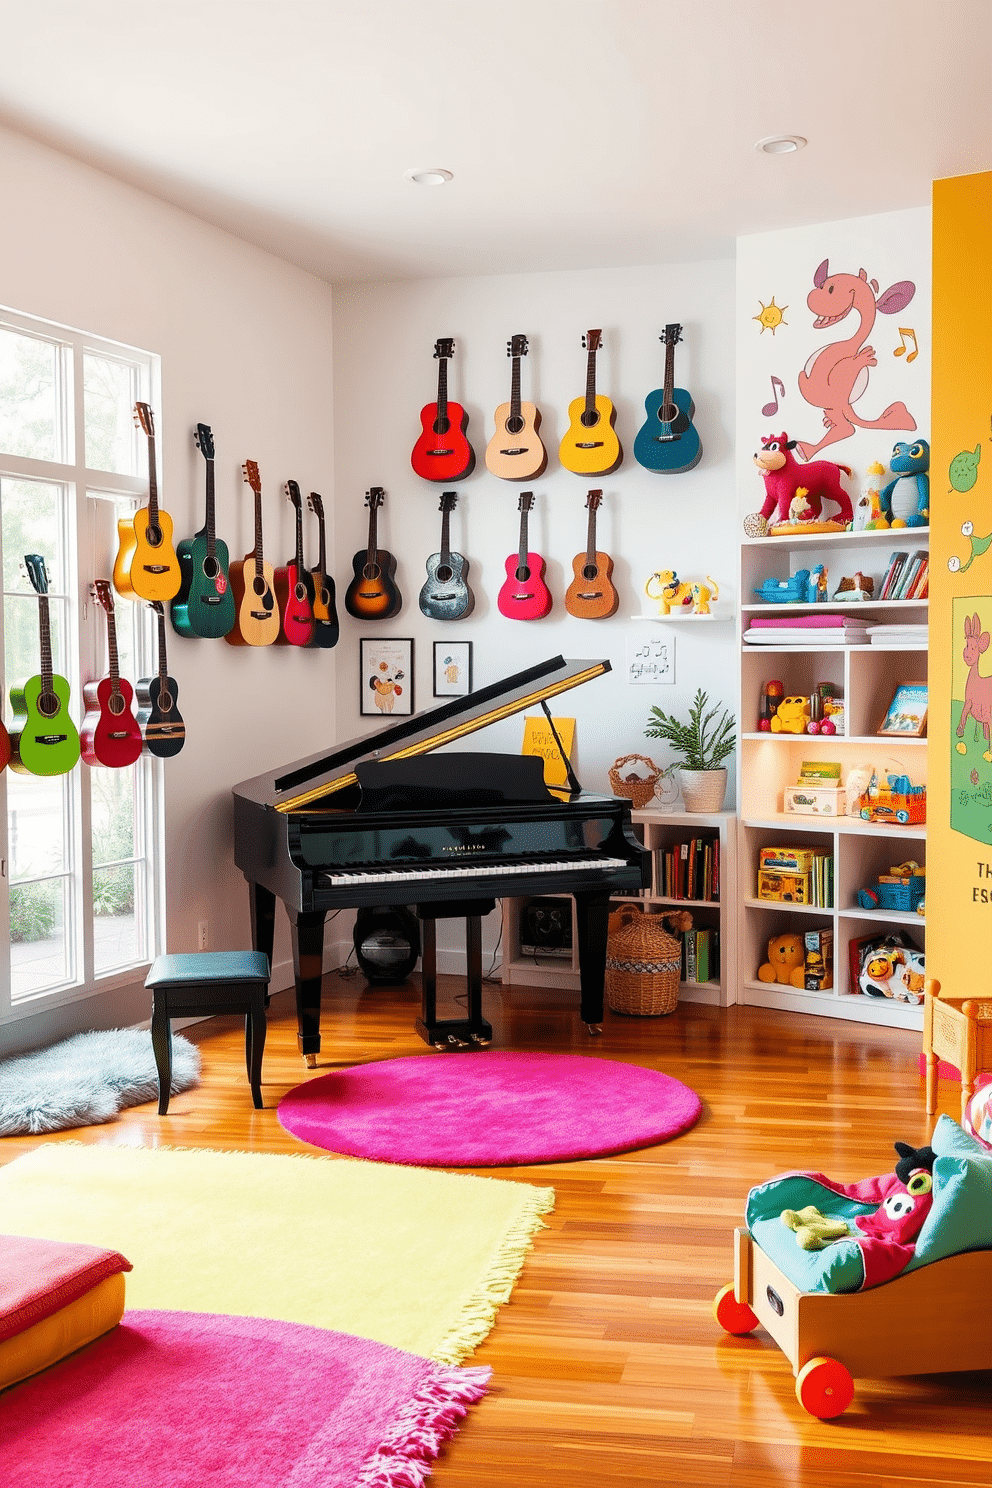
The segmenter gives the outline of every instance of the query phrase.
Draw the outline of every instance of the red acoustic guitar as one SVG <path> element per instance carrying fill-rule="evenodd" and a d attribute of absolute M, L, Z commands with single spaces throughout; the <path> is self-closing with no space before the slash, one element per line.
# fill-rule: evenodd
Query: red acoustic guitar
<path fill-rule="evenodd" d="M 465 434 L 468 417 L 461 405 L 447 398 L 447 363 L 454 355 L 454 342 L 452 338 L 441 338 L 435 342 L 434 357 L 439 361 L 437 400 L 425 406 L 420 413 L 422 432 L 411 453 L 411 465 L 419 477 L 430 481 L 451 482 L 466 478 L 475 467 L 475 454 Z"/>
<path fill-rule="evenodd" d="M 519 551 L 506 557 L 505 566 L 507 577 L 499 592 L 497 603 L 501 613 L 508 618 L 522 620 L 542 619 L 552 609 L 552 597 L 543 580 L 545 564 L 541 555 L 528 550 L 528 518 L 534 502 L 533 492 L 523 492 L 519 500 L 520 522 Z"/>
<path fill-rule="evenodd" d="M 286 493 L 295 510 L 296 532 L 295 557 L 289 563 L 276 569 L 274 575 L 276 601 L 281 623 L 280 633 L 275 645 L 311 646 L 314 636 L 314 588 L 312 576 L 304 564 L 302 529 L 302 497 L 297 481 L 291 480 L 286 483 Z"/>
<path fill-rule="evenodd" d="M 121 768 L 131 765 L 140 757 L 143 743 L 141 729 L 133 710 L 134 696 L 131 683 L 120 677 L 114 606 L 110 581 L 98 580 L 91 587 L 91 596 L 106 612 L 108 633 L 109 675 L 98 682 L 84 684 L 83 695 L 86 711 L 80 732 L 81 756 L 88 765 Z"/>

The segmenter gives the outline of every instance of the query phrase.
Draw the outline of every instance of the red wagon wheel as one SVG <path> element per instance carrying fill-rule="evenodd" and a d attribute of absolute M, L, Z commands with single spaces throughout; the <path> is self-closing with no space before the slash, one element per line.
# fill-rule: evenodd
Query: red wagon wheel
<path fill-rule="evenodd" d="M 714 1319 L 723 1330 L 731 1335 L 742 1336 L 752 1332 L 758 1325 L 758 1318 L 749 1306 L 736 1300 L 733 1283 L 727 1283 L 716 1296 L 712 1306 Z"/>
<path fill-rule="evenodd" d="M 851 1374 L 841 1362 L 829 1357 L 821 1356 L 809 1360 L 796 1378 L 796 1394 L 800 1403 L 808 1413 L 822 1420 L 831 1419 L 843 1413 L 850 1404 L 854 1393 L 854 1384 Z"/>

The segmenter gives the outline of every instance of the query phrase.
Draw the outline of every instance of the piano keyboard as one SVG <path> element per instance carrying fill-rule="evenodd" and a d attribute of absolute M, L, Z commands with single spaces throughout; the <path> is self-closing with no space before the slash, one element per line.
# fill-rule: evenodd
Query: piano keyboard
<path fill-rule="evenodd" d="M 574 875 L 583 872 L 626 868 L 630 865 L 626 859 L 610 857 L 596 857 L 584 858 L 578 856 L 563 860 L 551 860 L 537 859 L 526 862 L 513 862 L 479 863 L 457 868 L 398 869 L 385 872 L 374 869 L 335 873 L 322 873 L 318 875 L 319 881 L 327 887 L 343 887 L 382 883 L 434 883 L 444 881 L 473 880 L 502 877 L 508 875 L 530 875 L 560 872 Z"/>

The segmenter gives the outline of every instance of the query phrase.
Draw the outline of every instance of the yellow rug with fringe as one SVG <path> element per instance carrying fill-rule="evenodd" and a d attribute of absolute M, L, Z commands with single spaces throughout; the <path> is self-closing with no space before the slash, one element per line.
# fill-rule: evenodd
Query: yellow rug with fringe
<path fill-rule="evenodd" d="M 554 1208 L 554 1190 L 511 1181 L 339 1158 L 79 1144 L 68 1141 L 46 1144 L 0 1167 L 0 1229 L 5 1233 L 95 1244 L 122 1252 L 134 1265 L 127 1279 L 127 1308 L 244 1315 L 313 1325 L 371 1339 L 447 1364 L 460 1364 L 489 1333 L 500 1305 L 508 1300 L 543 1215 Z"/>

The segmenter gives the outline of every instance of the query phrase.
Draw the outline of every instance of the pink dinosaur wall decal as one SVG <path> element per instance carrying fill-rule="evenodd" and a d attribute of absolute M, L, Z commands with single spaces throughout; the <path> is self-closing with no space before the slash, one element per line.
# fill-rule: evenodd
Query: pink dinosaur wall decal
<path fill-rule="evenodd" d="M 796 449 L 808 461 L 823 448 L 853 435 L 855 428 L 916 430 L 915 420 L 901 401 L 889 405 L 877 419 L 861 419 L 851 407 L 867 390 L 871 368 L 877 364 L 874 348 L 866 343 L 878 313 L 896 314 L 908 305 L 916 292 L 913 281 L 900 281 L 879 295 L 877 280 L 869 280 L 863 267 L 857 275 L 846 273 L 829 274 L 828 260 L 822 261 L 814 275 L 814 288 L 807 297 L 807 306 L 815 314 L 814 330 L 825 330 L 842 321 L 852 310 L 859 315 L 859 327 L 849 339 L 833 342 L 813 353 L 798 379 L 799 392 L 808 403 L 823 410 L 823 423 L 827 431 L 819 443 L 799 442 Z"/>

